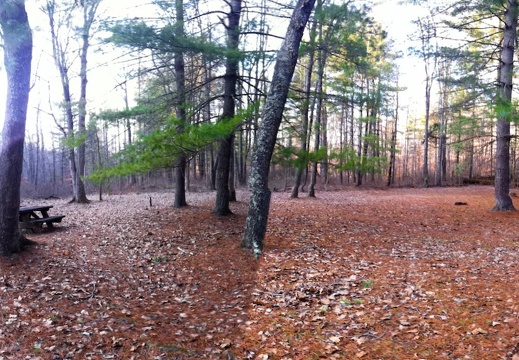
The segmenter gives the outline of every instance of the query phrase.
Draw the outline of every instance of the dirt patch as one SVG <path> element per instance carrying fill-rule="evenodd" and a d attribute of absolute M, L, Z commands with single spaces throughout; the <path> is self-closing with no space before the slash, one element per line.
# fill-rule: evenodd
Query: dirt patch
<path fill-rule="evenodd" d="M 240 202 L 232 204 L 234 215 L 223 219 L 211 214 L 213 194 L 188 194 L 188 209 L 171 209 L 171 194 L 140 194 L 116 196 L 84 206 L 67 204 L 61 200 L 44 201 L 55 205 L 50 213 L 67 215 L 55 230 L 28 235 L 39 244 L 11 260 L 0 262 L 0 357 L 7 359 L 205 359 L 235 358 L 244 359 L 511 359 L 519 350 L 518 224 L 519 212 L 495 213 L 489 211 L 494 204 L 492 188 L 472 186 L 463 188 L 364 190 L 319 193 L 317 198 L 288 199 L 288 194 L 274 193 L 264 256 L 257 262 L 239 247 L 246 214 L 247 194 L 240 194 Z"/>

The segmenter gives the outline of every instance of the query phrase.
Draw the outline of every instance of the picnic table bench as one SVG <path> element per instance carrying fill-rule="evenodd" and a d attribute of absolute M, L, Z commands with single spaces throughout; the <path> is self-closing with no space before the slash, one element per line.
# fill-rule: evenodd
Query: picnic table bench
<path fill-rule="evenodd" d="M 50 205 L 37 206 L 30 206 L 20 207 L 19 212 L 20 229 L 29 229 L 33 231 L 37 228 L 42 228 L 43 224 L 46 224 L 48 228 L 53 228 L 53 223 L 60 223 L 65 216 L 66 215 L 61 215 L 49 216 L 48 211 L 54 206 Z"/>

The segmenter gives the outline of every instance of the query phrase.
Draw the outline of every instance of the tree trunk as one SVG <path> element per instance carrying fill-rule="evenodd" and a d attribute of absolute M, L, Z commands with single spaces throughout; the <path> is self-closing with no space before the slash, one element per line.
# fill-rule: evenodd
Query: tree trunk
<path fill-rule="evenodd" d="M 314 151 L 317 153 L 320 147 L 321 135 L 323 116 L 323 87 L 324 69 L 326 61 L 326 49 L 321 49 L 318 54 L 318 70 L 316 88 L 317 98 L 315 123 L 314 128 Z M 312 168 L 308 196 L 311 197 L 315 197 L 315 187 L 317 180 L 318 170 L 317 172 L 318 162 L 316 158 L 312 164 Z M 322 42 L 322 24 L 320 24 L 319 35 Z"/>
<path fill-rule="evenodd" d="M 245 149 L 246 140 L 247 136 L 244 136 L 244 132 L 249 130 L 245 130 L 242 123 L 240 129 L 239 136 L 238 151 L 238 155 L 236 160 L 237 174 L 237 180 L 240 185 L 246 185 L 246 165 L 247 161 Z"/>
<path fill-rule="evenodd" d="M 288 28 L 284 41 L 278 54 L 271 85 L 264 107 L 261 124 L 258 131 L 256 144 L 253 154 L 249 177 L 250 197 L 249 207 L 244 235 L 242 241 L 242 247 L 252 249 L 256 258 L 260 257 L 267 226 L 271 192 L 268 187 L 268 175 L 270 162 L 274 148 L 277 135 L 294 70 L 298 59 L 299 47 L 304 30 L 313 8 L 315 0 L 298 0 Z"/>
<path fill-rule="evenodd" d="M 187 161 L 186 161 L 185 157 L 181 157 L 178 161 L 174 171 L 175 171 L 175 192 L 173 208 L 181 208 L 187 206 L 186 197 L 186 190 L 185 192 L 186 184 L 186 173 L 185 175 Z"/>
<path fill-rule="evenodd" d="M 46 9 L 49 20 L 54 61 L 59 72 L 63 95 L 63 104 L 66 122 L 66 129 L 60 126 L 67 143 L 67 155 L 69 163 L 73 197 L 71 202 L 77 202 L 76 194 L 79 192 L 77 180 L 78 179 L 75 148 L 75 134 L 74 117 L 72 109 L 71 93 L 70 86 L 70 81 L 68 72 L 69 66 L 66 61 L 66 55 L 58 37 L 58 29 L 55 22 L 56 10 L 57 5 L 55 0 L 49 0 L 46 5 Z"/>
<path fill-rule="evenodd" d="M 231 0 L 229 4 L 231 8 L 228 17 L 227 35 L 228 33 L 227 45 L 229 53 L 227 57 L 224 92 L 224 101 L 221 121 L 227 121 L 231 119 L 235 116 L 235 106 L 236 88 L 238 77 L 239 57 L 237 54 L 239 50 L 239 43 L 240 29 L 239 25 L 241 12 L 241 0 Z M 230 200 L 229 177 L 231 162 L 231 155 L 234 135 L 231 135 L 221 140 L 218 151 L 218 161 L 216 179 L 216 197 L 214 213 L 220 216 L 225 216 L 232 213 L 229 207 Z"/>
<path fill-rule="evenodd" d="M 216 190 L 216 171 L 218 164 L 218 156 L 214 157 L 214 150 L 211 144 L 210 157 L 211 158 L 210 165 L 210 182 L 209 187 L 210 185 L 210 190 Z"/>
<path fill-rule="evenodd" d="M 324 91 L 323 87 L 325 67 L 328 55 L 327 48 L 328 44 L 327 43 L 328 34 L 323 34 L 323 26 L 322 22 L 319 26 L 319 38 L 320 48 L 317 61 L 318 65 L 317 73 L 316 94 L 317 95 L 316 102 L 316 113 L 314 129 L 315 130 L 314 139 L 314 150 L 317 154 L 321 146 L 321 140 L 323 136 L 323 132 L 326 131 L 324 116 Z M 318 173 L 317 169 L 318 165 L 318 161 L 314 161 L 312 165 L 311 177 L 310 182 L 308 196 L 311 197 L 315 197 L 315 186 L 317 182 L 317 177 Z M 326 159 L 322 160 L 326 162 Z"/>
<path fill-rule="evenodd" d="M 231 154 L 229 174 L 229 201 L 231 202 L 235 202 L 237 201 L 236 192 L 235 182 L 236 170 L 236 162 L 235 141 L 235 137 L 233 137 L 233 140 L 231 144 Z"/>
<path fill-rule="evenodd" d="M 399 106 L 399 93 L 397 90 L 396 93 L 395 116 L 391 137 L 390 146 L 390 158 L 388 172 L 387 185 L 388 187 L 394 184 L 395 176 L 395 172 L 396 150 L 397 140 L 398 124 L 399 110 L 398 112 Z M 398 81 L 396 87 L 398 90 Z"/>
<path fill-rule="evenodd" d="M 28 241 L 20 234 L 19 222 L 20 188 L 23 163 L 23 152 L 28 99 L 30 86 L 32 51 L 32 35 L 25 8 L 25 4 L 23 0 L 0 2 L 0 24 L 2 32 L 4 57 L 4 63 L 7 75 L 7 93 L 4 124 L 0 140 L 0 163 L 2 167 L 0 174 L 0 232 L 0 255 L 8 256 L 21 250 Z"/>
<path fill-rule="evenodd" d="M 300 151 L 306 158 L 307 146 L 308 128 L 309 120 L 311 87 L 315 53 L 315 42 L 317 35 L 317 20 L 312 23 L 312 27 L 310 32 L 309 53 L 307 69 L 305 81 L 304 97 L 302 107 L 302 118 L 300 139 L 301 143 L 300 147 Z M 308 162 L 304 161 L 297 166 L 290 198 L 297 198 L 299 193 L 299 187 L 301 183 L 303 173 L 308 166 Z M 321 9 L 323 0 L 318 0 L 317 5 L 317 9 Z"/>
<path fill-rule="evenodd" d="M 174 57 L 175 80 L 176 86 L 176 116 L 180 124 L 179 132 L 183 132 L 183 128 L 187 121 L 187 118 L 185 106 L 186 101 L 185 78 L 185 69 L 184 54 L 182 50 L 176 50 Z M 177 161 L 175 172 L 175 195 L 173 207 L 175 208 L 179 208 L 187 206 L 186 195 L 186 169 L 187 159 L 185 155 L 181 155 Z M 175 0 L 176 21 L 175 28 L 176 37 L 182 38 L 184 35 L 184 8 L 183 0 Z"/>
<path fill-rule="evenodd" d="M 232 214 L 229 206 L 230 200 L 229 178 L 230 174 L 230 162 L 232 138 L 228 137 L 221 140 L 218 149 L 218 158 L 216 170 L 216 176 L 215 180 L 216 184 L 216 197 L 214 213 L 220 216 L 226 216 Z"/>
<path fill-rule="evenodd" d="M 424 68 L 426 77 L 425 82 L 425 119 L 424 142 L 423 167 L 422 171 L 423 177 L 423 183 L 424 187 L 429 187 L 429 160 L 428 156 L 429 148 L 429 134 L 430 112 L 431 90 L 436 69 L 437 59 L 436 48 L 431 45 L 431 41 L 436 33 L 436 26 L 429 18 L 424 24 L 420 18 L 418 22 L 420 34 L 422 56 L 424 61 Z"/>
<path fill-rule="evenodd" d="M 450 67 L 448 61 L 440 62 L 438 85 L 440 98 L 439 99 L 439 118 L 440 122 L 439 124 L 438 147 L 435 171 L 435 186 L 442 186 L 446 178 L 447 154 L 447 137 L 446 133 L 447 127 L 447 115 L 449 99 L 448 93 L 449 91 L 447 81 L 450 74 Z"/>
<path fill-rule="evenodd" d="M 496 160 L 495 193 L 496 203 L 492 211 L 504 211 L 515 210 L 512 200 L 509 194 L 510 178 L 510 123 L 513 110 L 511 102 L 512 96 L 513 63 L 514 59 L 515 45 L 517 37 L 517 26 L 518 0 L 508 0 L 504 21 L 504 28 L 503 41 L 501 53 L 500 66 L 498 67 L 499 75 L 498 81 L 499 85 L 497 97 L 496 106 L 506 108 L 505 115 L 501 110 L 497 119 L 496 138 Z"/>
<path fill-rule="evenodd" d="M 363 159 L 362 155 L 363 143 L 363 134 L 362 121 L 358 121 L 358 131 L 357 138 L 358 136 L 357 151 L 357 156 L 358 160 L 356 165 L 355 178 L 355 186 L 362 186 L 362 163 Z M 362 78 L 361 83 L 360 95 L 361 99 L 364 98 L 364 83 Z M 359 115 L 361 119 L 362 117 L 363 107 L 362 102 L 359 107 Z"/>
<path fill-rule="evenodd" d="M 83 179 L 85 175 L 86 151 L 86 98 L 88 78 L 87 77 L 87 59 L 89 47 L 90 32 L 100 0 L 91 0 L 82 3 L 83 9 L 83 25 L 81 37 L 82 37 L 82 47 L 80 53 L 80 95 L 78 107 L 78 134 L 81 139 L 78 149 L 78 166 L 76 174 L 76 181 L 77 185 L 75 198 L 78 203 L 89 203 L 86 194 L 85 185 Z"/>
<path fill-rule="evenodd" d="M 321 143 L 323 148 L 326 149 L 326 154 L 325 152 L 323 160 L 321 163 L 321 171 L 323 178 L 323 182 L 325 189 L 329 182 L 329 178 L 328 174 L 329 170 L 328 161 L 329 163 L 328 154 L 328 117 L 326 105 L 322 103 L 321 122 L 321 135 L 322 139 Z"/>

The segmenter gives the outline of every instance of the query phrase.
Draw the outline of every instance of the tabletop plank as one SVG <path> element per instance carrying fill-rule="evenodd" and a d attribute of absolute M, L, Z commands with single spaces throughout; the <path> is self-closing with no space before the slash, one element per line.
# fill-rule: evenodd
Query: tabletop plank
<path fill-rule="evenodd" d="M 52 209 L 53 205 L 35 205 L 31 206 L 20 207 L 18 211 L 22 213 L 24 212 L 43 211 L 48 211 L 51 207 Z"/>

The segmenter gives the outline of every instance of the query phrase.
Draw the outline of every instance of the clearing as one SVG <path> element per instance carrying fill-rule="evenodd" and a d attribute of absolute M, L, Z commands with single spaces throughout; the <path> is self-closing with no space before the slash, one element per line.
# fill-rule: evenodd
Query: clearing
<path fill-rule="evenodd" d="M 493 188 L 483 186 L 455 188 L 403 189 L 353 189 L 337 192 L 319 192 L 315 198 L 288 199 L 288 193 L 274 193 L 264 255 L 259 261 L 239 248 L 246 214 L 247 193 L 239 193 L 239 202 L 231 205 L 235 215 L 223 219 L 211 214 L 214 193 L 187 194 L 190 207 L 178 210 L 170 208 L 174 195 L 165 193 L 117 195 L 82 206 L 68 203 L 64 200 L 25 200 L 23 205 L 46 203 L 54 205 L 51 213 L 67 215 L 54 231 L 43 231 L 27 236 L 39 243 L 11 260 L 0 261 L 0 359 L 432 359 L 519 359 L 519 212 L 494 213 L 489 211 L 494 204 Z"/>

